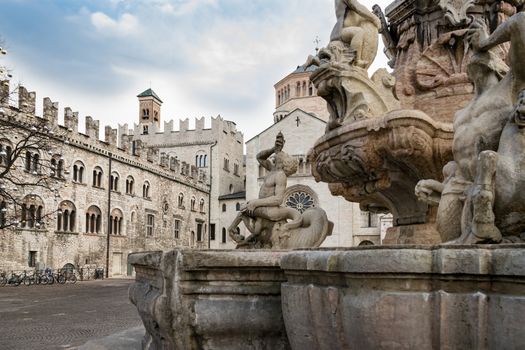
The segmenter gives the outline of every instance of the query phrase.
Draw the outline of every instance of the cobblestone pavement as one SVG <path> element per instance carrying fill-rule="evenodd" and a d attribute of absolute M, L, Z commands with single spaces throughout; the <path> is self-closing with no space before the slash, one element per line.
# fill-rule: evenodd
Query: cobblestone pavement
<path fill-rule="evenodd" d="M 109 279 L 93 281 L 79 282 L 75 284 L 26 286 L 22 285 L 18 287 L 0 287 L 0 349 L 5 350 L 20 349 L 24 350 L 51 349 L 73 349 L 91 339 L 102 337 L 142 324 L 135 307 L 129 301 L 127 291 L 132 280 L 123 280 Z"/>

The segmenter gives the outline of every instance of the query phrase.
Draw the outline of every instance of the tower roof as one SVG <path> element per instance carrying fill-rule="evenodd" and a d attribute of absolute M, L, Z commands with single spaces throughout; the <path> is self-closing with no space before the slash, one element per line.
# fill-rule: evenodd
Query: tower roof
<path fill-rule="evenodd" d="M 146 90 L 138 95 L 136 96 L 139 97 L 153 97 L 159 101 L 159 102 L 163 103 L 163 102 L 154 91 L 150 88 Z"/>

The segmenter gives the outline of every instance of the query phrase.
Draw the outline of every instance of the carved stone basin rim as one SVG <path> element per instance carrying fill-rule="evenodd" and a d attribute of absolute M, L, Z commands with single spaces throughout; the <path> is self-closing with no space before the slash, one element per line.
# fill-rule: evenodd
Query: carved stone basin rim
<path fill-rule="evenodd" d="M 318 153 L 319 153 L 349 140 L 365 136 L 372 131 L 379 131 L 382 129 L 391 129 L 397 127 L 408 127 L 413 126 L 424 131 L 433 138 L 453 139 L 453 124 L 439 122 L 434 120 L 425 113 L 417 110 L 394 110 L 382 117 L 366 119 L 357 121 L 343 125 L 327 133 L 317 140 L 313 148 Z"/>

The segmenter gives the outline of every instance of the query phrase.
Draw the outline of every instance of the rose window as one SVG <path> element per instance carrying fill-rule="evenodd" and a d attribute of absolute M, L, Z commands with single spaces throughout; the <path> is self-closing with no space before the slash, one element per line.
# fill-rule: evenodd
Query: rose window
<path fill-rule="evenodd" d="M 311 195 L 307 193 L 302 191 L 298 191 L 290 194 L 285 203 L 289 207 L 297 209 L 301 213 L 310 208 L 315 207 L 314 200 Z"/>

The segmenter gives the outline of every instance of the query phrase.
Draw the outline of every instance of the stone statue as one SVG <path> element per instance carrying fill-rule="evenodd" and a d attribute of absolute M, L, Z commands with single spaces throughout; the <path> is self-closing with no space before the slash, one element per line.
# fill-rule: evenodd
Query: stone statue
<path fill-rule="evenodd" d="M 331 232 L 334 225 L 327 218 L 326 213 L 321 208 L 310 208 L 302 214 L 294 208 L 283 206 L 284 196 L 287 184 L 287 178 L 297 171 L 298 161 L 282 151 L 285 141 L 283 136 L 280 132 L 276 138 L 274 147 L 260 152 L 257 156 L 258 162 L 269 172 L 265 177 L 259 193 L 259 198 L 248 202 L 241 210 L 229 228 L 229 235 L 238 244 L 237 248 L 299 248 L 318 247 Z M 249 237 L 244 237 L 237 233 L 237 227 L 242 221 L 251 233 Z M 271 155 L 276 155 L 273 162 L 269 159 Z"/>
<path fill-rule="evenodd" d="M 520 242 L 525 239 L 525 141 L 523 112 L 525 112 L 525 66 L 522 61 L 525 54 L 525 13 L 517 13 L 503 23 L 490 35 L 484 22 L 474 20 L 467 34 L 471 47 L 475 52 L 468 67 L 469 78 L 473 81 L 475 89 L 474 99 L 463 109 L 456 113 L 454 121 L 455 134 L 453 144 L 454 163 L 449 168 L 443 184 L 438 184 L 432 180 L 422 180 L 416 187 L 416 194 L 423 200 L 439 203 L 437 219 L 438 230 L 444 242 L 459 243 L 481 243 Z M 510 71 L 506 65 L 493 51 L 497 45 L 511 41 L 509 55 Z"/>
<path fill-rule="evenodd" d="M 376 55 L 378 44 L 378 32 L 381 27 L 380 19 L 356 0 L 335 0 L 335 8 L 337 21 L 331 34 L 330 41 L 341 41 L 350 45 L 350 49 L 354 52 L 354 65 L 366 69 L 371 65 Z"/>

